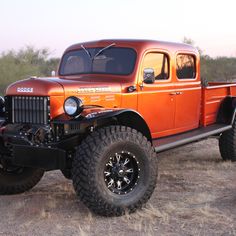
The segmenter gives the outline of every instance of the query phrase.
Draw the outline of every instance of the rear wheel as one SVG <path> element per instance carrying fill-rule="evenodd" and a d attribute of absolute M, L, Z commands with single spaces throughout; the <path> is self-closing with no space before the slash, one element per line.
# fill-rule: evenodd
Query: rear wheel
<path fill-rule="evenodd" d="M 219 147 L 221 155 L 223 159 L 223 160 L 227 160 L 236 161 L 236 122 L 235 120 L 232 129 L 228 130 L 224 132 L 223 132 L 219 140 Z"/>
<path fill-rule="evenodd" d="M 72 178 L 74 187 L 77 194 L 87 207 L 97 214 L 107 216 L 116 216 L 124 214 L 126 210 L 132 212 L 141 207 L 151 196 L 156 184 L 157 174 L 157 163 L 156 154 L 150 143 L 142 134 L 131 128 L 120 126 L 110 126 L 98 130 L 89 135 L 78 148 L 73 162 L 72 173 Z"/>
<path fill-rule="evenodd" d="M 25 167 L 20 167 L 14 166 L 0 162 L 0 194 L 13 194 L 22 193 L 32 188 L 39 182 L 42 177 L 44 173 L 44 171 L 40 169 L 36 169 Z"/>

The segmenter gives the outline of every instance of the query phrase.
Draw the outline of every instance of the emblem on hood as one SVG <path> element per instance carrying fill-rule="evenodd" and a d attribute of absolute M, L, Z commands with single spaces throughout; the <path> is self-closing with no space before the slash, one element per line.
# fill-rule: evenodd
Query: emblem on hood
<path fill-rule="evenodd" d="M 78 88 L 77 91 L 79 93 L 89 93 L 104 92 L 111 92 L 111 88 L 109 87 L 80 87 L 82 88 Z"/>
<path fill-rule="evenodd" d="M 33 88 L 19 87 L 17 88 L 17 92 L 26 93 L 33 93 Z"/>

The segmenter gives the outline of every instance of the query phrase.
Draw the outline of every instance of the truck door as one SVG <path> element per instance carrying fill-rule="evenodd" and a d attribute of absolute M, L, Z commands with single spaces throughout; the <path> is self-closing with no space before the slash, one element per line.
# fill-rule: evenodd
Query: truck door
<path fill-rule="evenodd" d="M 175 82 L 176 90 L 176 101 L 175 124 L 175 128 L 176 132 L 181 132 L 192 129 L 197 128 L 199 125 L 200 110 L 201 96 L 201 85 L 199 71 L 199 61 L 197 61 L 197 56 L 192 54 L 184 53 L 178 53 L 176 57 L 176 84 Z"/>
<path fill-rule="evenodd" d="M 141 64 L 141 70 L 139 74 L 139 82 L 140 84 L 138 96 L 138 109 L 139 113 L 143 116 L 149 127 L 151 131 L 153 138 L 163 136 L 167 133 L 174 128 L 175 104 L 175 88 L 172 82 L 172 77 L 170 61 L 168 54 L 163 52 L 150 52 L 145 55 Z M 144 69 L 154 69 L 155 81 L 149 84 L 142 82 L 143 80 Z"/>

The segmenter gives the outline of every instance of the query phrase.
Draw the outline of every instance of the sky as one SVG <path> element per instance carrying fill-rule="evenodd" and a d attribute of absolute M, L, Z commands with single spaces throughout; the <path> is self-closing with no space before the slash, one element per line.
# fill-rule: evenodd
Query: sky
<path fill-rule="evenodd" d="M 0 53 L 11 49 L 18 50 L 28 45 L 34 46 L 37 48 L 49 48 L 52 56 L 60 57 L 65 49 L 72 44 L 93 40 L 117 38 L 146 39 L 150 39 L 175 42 L 181 42 L 184 37 L 191 38 L 195 43 L 199 47 L 208 55 L 212 57 L 223 56 L 232 56 L 236 57 L 236 0 L 228 0 L 221 1 L 213 0 L 123 0 L 35 0 L 0 0 Z"/>

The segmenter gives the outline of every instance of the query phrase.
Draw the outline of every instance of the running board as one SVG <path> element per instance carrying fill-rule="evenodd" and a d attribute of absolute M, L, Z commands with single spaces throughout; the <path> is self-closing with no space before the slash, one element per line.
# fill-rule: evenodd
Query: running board
<path fill-rule="evenodd" d="M 170 149 L 183 145 L 203 139 L 213 135 L 220 134 L 225 131 L 231 129 L 232 127 L 231 125 L 219 124 L 216 124 L 200 128 L 187 132 L 175 135 L 162 138 L 156 139 L 153 140 L 153 146 L 155 147 L 155 151 L 157 152 L 161 152 Z"/>

